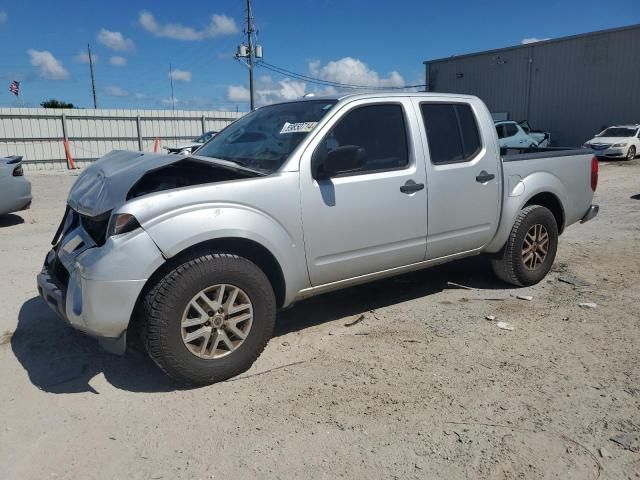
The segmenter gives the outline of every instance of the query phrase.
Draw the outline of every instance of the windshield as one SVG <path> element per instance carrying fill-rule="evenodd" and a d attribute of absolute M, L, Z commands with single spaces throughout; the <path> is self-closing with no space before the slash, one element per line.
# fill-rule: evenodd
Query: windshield
<path fill-rule="evenodd" d="M 617 127 L 613 127 L 605 129 L 605 130 L 596 136 L 601 137 L 631 137 L 635 135 L 636 130 L 631 128 Z"/>
<path fill-rule="evenodd" d="M 332 100 L 312 100 L 265 106 L 240 118 L 223 130 L 197 151 L 197 155 L 231 161 L 246 167 L 270 173 L 276 171 L 287 159 L 293 151 L 315 126 L 338 101 Z"/>

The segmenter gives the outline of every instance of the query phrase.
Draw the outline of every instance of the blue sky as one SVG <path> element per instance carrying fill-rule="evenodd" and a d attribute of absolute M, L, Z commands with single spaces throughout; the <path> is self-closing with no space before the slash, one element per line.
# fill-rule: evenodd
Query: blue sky
<path fill-rule="evenodd" d="M 169 64 L 173 64 L 175 108 L 247 110 L 247 70 L 232 58 L 237 45 L 242 41 L 245 0 L 211 0 L 176 2 L 141 0 L 85 0 L 0 2 L 0 106 L 17 106 L 16 99 L 6 91 L 11 80 L 21 80 L 26 106 L 36 106 L 44 99 L 54 97 L 82 107 L 91 107 L 89 72 L 85 51 L 89 42 L 97 58 L 95 68 L 99 108 L 165 108 L 170 105 Z M 539 0 L 535 2 L 398 0 L 394 2 L 354 0 L 253 0 L 254 17 L 266 61 L 295 72 L 332 81 L 380 86 L 399 86 L 424 82 L 423 60 L 519 44 L 525 39 L 552 38 L 640 23 L 638 0 Z M 259 103 L 295 97 L 310 91 L 326 92 L 325 88 L 286 78 L 262 68 L 256 68 Z"/>

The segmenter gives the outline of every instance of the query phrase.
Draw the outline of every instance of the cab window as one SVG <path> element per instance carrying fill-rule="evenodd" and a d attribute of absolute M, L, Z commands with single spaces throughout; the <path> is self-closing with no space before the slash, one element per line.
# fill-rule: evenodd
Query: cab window
<path fill-rule="evenodd" d="M 409 153 L 404 113 L 401 104 L 379 104 L 359 107 L 347 113 L 333 128 L 318 148 L 324 148 L 328 152 L 338 147 L 350 145 L 362 147 L 365 151 L 366 158 L 364 167 L 358 173 L 367 173 L 405 168 L 409 163 Z"/>

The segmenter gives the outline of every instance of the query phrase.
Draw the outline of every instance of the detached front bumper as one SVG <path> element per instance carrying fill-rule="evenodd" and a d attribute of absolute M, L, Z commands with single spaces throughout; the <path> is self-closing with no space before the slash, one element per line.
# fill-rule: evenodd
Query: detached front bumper
<path fill-rule="evenodd" d="M 63 239 L 60 244 L 48 253 L 42 270 L 37 277 L 38 290 L 41 296 L 54 312 L 73 327 L 99 340 L 102 347 L 113 353 L 120 354 L 124 353 L 126 346 L 126 332 L 138 298 L 149 276 L 163 261 L 163 256 L 143 229 L 117 238 L 111 238 L 102 246 L 89 248 L 74 256 L 74 251 L 69 252 L 65 245 L 73 244 L 73 232 Z"/>

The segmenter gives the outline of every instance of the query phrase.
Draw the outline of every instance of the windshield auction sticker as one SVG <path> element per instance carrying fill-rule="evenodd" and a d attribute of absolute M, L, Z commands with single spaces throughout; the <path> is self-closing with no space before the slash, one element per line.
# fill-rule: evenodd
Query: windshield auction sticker
<path fill-rule="evenodd" d="M 285 122 L 279 134 L 302 133 L 307 133 L 311 131 L 317 124 L 317 122 L 307 122 L 293 123 Z"/>

